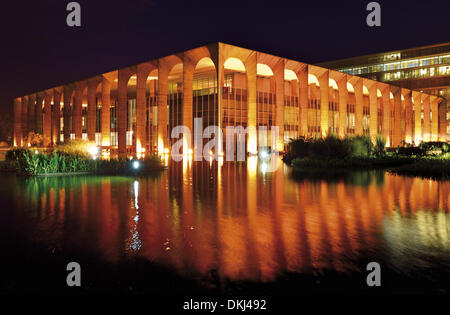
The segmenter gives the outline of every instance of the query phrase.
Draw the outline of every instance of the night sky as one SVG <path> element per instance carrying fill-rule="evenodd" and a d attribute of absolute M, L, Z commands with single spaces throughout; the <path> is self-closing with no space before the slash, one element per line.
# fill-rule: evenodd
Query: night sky
<path fill-rule="evenodd" d="M 82 11 L 82 27 L 69 28 L 66 24 L 66 6 L 70 0 L 2 1 L 0 7 L 1 66 L 0 113 L 12 114 L 12 101 L 14 97 L 89 77 L 104 72 L 171 54 L 212 42 L 220 41 L 301 61 L 312 63 L 372 53 L 450 41 L 450 1 L 424 0 L 420 1 L 390 0 L 379 1 L 382 10 L 381 27 L 367 27 L 366 22 L 366 5 L 371 1 L 301 1 L 263 1 L 233 0 L 185 1 L 135 0 L 123 1 L 79 0 Z"/>

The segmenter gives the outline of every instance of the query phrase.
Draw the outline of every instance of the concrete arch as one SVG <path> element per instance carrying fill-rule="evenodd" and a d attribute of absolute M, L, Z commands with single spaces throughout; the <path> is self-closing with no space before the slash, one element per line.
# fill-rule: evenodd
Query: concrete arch
<path fill-rule="evenodd" d="M 35 131 L 36 121 L 35 111 L 36 105 L 36 94 L 31 94 L 29 95 L 28 96 L 28 132 L 33 132 Z"/>
<path fill-rule="evenodd" d="M 83 107 L 86 103 L 87 111 L 85 121 L 86 139 L 89 141 L 95 141 L 97 116 L 97 112 L 98 104 L 97 100 L 101 97 L 101 90 L 102 76 L 97 76 L 87 80 L 86 97 L 83 92 Z"/>
<path fill-rule="evenodd" d="M 168 149 L 169 139 L 167 131 L 168 116 L 167 103 L 168 84 L 169 78 L 169 74 L 177 64 L 183 63 L 182 57 L 175 55 L 171 55 L 166 57 L 158 59 L 158 127 L 158 132 L 157 149 L 160 154 L 164 153 Z"/>
<path fill-rule="evenodd" d="M 73 110 L 73 131 L 77 140 L 82 139 L 83 127 L 82 119 L 83 115 L 83 107 L 84 97 L 87 96 L 87 81 L 79 81 L 75 83 L 75 90 Z M 87 98 L 86 101 L 87 103 Z"/>
<path fill-rule="evenodd" d="M 315 84 L 318 86 L 320 86 L 319 82 L 317 78 L 314 74 L 308 73 L 308 85 Z"/>
<path fill-rule="evenodd" d="M 194 72 L 185 71 L 185 74 L 192 73 L 190 77 L 184 77 L 184 84 L 188 84 L 184 88 L 184 98 L 183 119 L 184 125 L 193 130 L 193 118 L 202 117 L 202 129 L 208 126 L 222 126 L 222 113 L 218 111 L 220 110 L 219 101 L 218 73 L 215 62 L 208 56 L 197 60 L 197 62 L 194 66 Z M 194 142 L 192 147 L 193 139 L 188 139 L 185 134 L 183 141 L 183 153 L 195 152 L 195 157 L 201 156 L 202 152 L 202 148 L 210 139 L 203 139 L 201 148 Z M 218 138 L 218 147 L 215 146 L 213 151 L 215 155 L 222 153 L 222 139 Z M 220 134 L 215 136 L 220 138 Z"/>
<path fill-rule="evenodd" d="M 211 58 L 209 57 L 203 57 L 196 63 L 195 67 L 195 71 L 197 71 L 205 69 L 211 70 L 211 69 L 215 70 L 216 68 L 215 64 Z"/>
<path fill-rule="evenodd" d="M 72 128 L 72 112 L 73 108 L 74 98 L 75 85 L 74 84 L 70 84 L 63 87 L 63 100 L 64 104 L 63 111 L 63 124 L 64 142 L 66 142 L 70 140 L 73 129 Z"/>
<path fill-rule="evenodd" d="M 347 81 L 347 85 L 346 88 L 347 86 L 347 91 L 351 93 L 354 93 L 355 91 L 354 87 L 353 87 L 352 83 L 348 82 Z"/>
<path fill-rule="evenodd" d="M 331 87 L 335 90 L 338 90 L 338 86 L 336 81 L 332 78 L 329 78 L 329 87 Z"/>
<path fill-rule="evenodd" d="M 236 58 L 231 60 L 239 59 L 239 68 L 228 70 L 247 74 L 246 75 L 246 82 L 247 110 L 247 119 L 246 123 L 249 131 L 246 140 L 246 151 L 252 154 L 257 154 L 256 114 L 257 106 L 256 102 L 257 88 L 257 82 L 256 78 L 257 74 L 257 52 L 227 44 L 219 43 L 218 60 L 219 60 L 218 64 L 219 92 L 219 101 L 222 102 L 222 89 L 224 86 L 225 67 L 224 66 L 225 62 L 230 58 Z"/>
<path fill-rule="evenodd" d="M 27 136 L 28 132 L 28 109 L 29 97 L 27 96 L 23 96 L 21 99 L 21 115 L 22 133 L 22 137 L 24 138 Z M 23 143 L 24 145 L 26 144 L 24 143 Z"/>
<path fill-rule="evenodd" d="M 23 144 L 22 126 L 21 115 L 21 108 L 22 104 L 21 99 L 20 97 L 14 99 L 14 111 L 13 142 L 13 146 L 15 147 L 24 145 Z"/>
<path fill-rule="evenodd" d="M 184 71 L 184 65 L 182 60 L 179 60 L 179 62 L 172 64 L 168 74 L 168 84 L 167 97 L 168 111 L 169 133 L 167 136 L 167 144 L 164 148 L 164 152 L 171 149 L 170 148 L 178 139 L 172 139 L 170 133 L 176 126 L 183 125 L 183 119 L 185 115 L 189 110 L 183 107 L 184 91 L 183 82 L 186 74 Z"/>
<path fill-rule="evenodd" d="M 54 90 L 50 89 L 44 91 L 44 100 L 43 104 L 42 121 L 42 128 L 44 141 L 44 145 L 46 146 L 50 145 L 51 141 L 52 123 L 52 115 L 53 95 L 53 91 Z"/>
<path fill-rule="evenodd" d="M 260 76 L 267 77 L 274 76 L 274 74 L 272 70 L 268 65 L 260 63 L 258 63 L 257 66 L 257 75 Z"/>
<path fill-rule="evenodd" d="M 113 71 L 111 72 L 102 74 L 100 77 L 101 81 L 101 128 L 100 126 L 101 134 L 101 145 L 105 151 L 105 155 L 106 154 L 110 153 L 110 148 L 112 143 L 111 138 L 111 115 L 112 107 L 111 105 L 113 100 L 112 91 L 115 88 L 117 96 L 118 80 L 118 71 Z"/>
<path fill-rule="evenodd" d="M 256 111 L 257 107 L 256 103 L 257 77 L 257 61 L 256 54 L 244 49 L 238 49 L 237 47 L 225 45 L 220 52 L 219 59 L 220 61 L 218 69 L 219 78 L 218 87 L 218 95 L 220 107 L 220 126 L 225 128 L 229 126 L 242 125 L 247 126 L 249 131 L 245 139 L 245 149 L 247 152 L 256 153 L 257 149 L 256 116 Z M 246 117 L 242 115 L 238 117 L 230 106 L 234 107 L 238 106 L 242 113 L 242 97 L 246 97 L 246 105 L 247 113 Z M 239 104 L 235 96 L 236 93 L 240 93 L 241 100 Z M 226 148 L 226 152 L 230 152 L 231 148 Z M 234 148 L 237 153 L 237 143 Z M 229 78 L 225 83 L 225 76 Z"/>
<path fill-rule="evenodd" d="M 123 158 L 127 156 L 127 121 L 128 101 L 129 97 L 135 95 L 136 87 L 136 80 L 137 66 L 133 66 L 118 70 L 117 104 L 117 110 L 116 108 L 117 118 L 117 142 L 118 156 Z"/>
<path fill-rule="evenodd" d="M 150 73 L 157 71 L 157 65 L 151 62 L 141 63 L 142 64 L 137 65 L 136 82 L 136 124 L 133 136 L 134 137 L 135 149 L 136 156 L 140 157 L 144 155 L 147 148 L 147 136 L 146 130 L 147 108 L 147 90 L 149 85 L 150 77 Z"/>
<path fill-rule="evenodd" d="M 363 85 L 363 95 L 369 95 L 369 89 L 365 86 L 367 85 Z"/>
<path fill-rule="evenodd" d="M 186 51 L 183 55 L 183 61 L 184 67 L 188 68 L 190 64 L 195 66 L 193 67 L 199 67 L 197 66 L 204 67 L 203 62 L 207 61 L 209 64 L 209 66 L 213 66 L 209 63 L 213 62 L 214 68 L 217 68 L 217 52 L 216 50 L 217 48 L 214 44 L 209 46 L 205 46 L 190 50 Z"/>
<path fill-rule="evenodd" d="M 59 143 L 60 141 L 61 117 L 62 109 L 64 104 L 63 99 L 63 87 L 61 86 L 53 88 L 53 102 L 52 123 L 53 121 L 52 128 L 52 144 L 55 145 Z"/>
<path fill-rule="evenodd" d="M 229 70 L 241 72 L 246 72 L 246 69 L 244 64 L 240 59 L 233 57 L 229 57 L 224 63 L 224 68 L 227 70 Z"/>
<path fill-rule="evenodd" d="M 83 141 L 84 140 L 88 140 L 87 134 L 88 118 L 88 88 L 89 82 L 85 80 L 85 84 L 82 90 L 82 99 L 81 103 L 82 115 L 81 113 L 82 121 L 82 129 L 81 133 Z"/>
<path fill-rule="evenodd" d="M 36 125 L 35 132 L 39 134 L 43 134 L 43 113 L 44 101 L 44 97 L 45 93 L 43 92 L 37 92 L 36 94 L 35 113 L 35 117 Z"/>
<path fill-rule="evenodd" d="M 269 108 L 268 112 L 264 112 L 256 111 L 258 121 L 262 117 L 268 116 L 267 120 L 263 117 L 263 125 L 266 125 L 269 131 L 272 125 L 278 126 L 278 139 L 272 139 L 272 135 L 270 132 L 264 133 L 258 132 L 258 144 L 267 146 L 273 150 L 282 151 L 284 150 L 284 124 L 285 80 L 285 59 L 262 53 L 257 53 L 257 76 L 259 77 L 257 80 L 257 90 L 269 91 L 275 95 L 275 103 Z M 265 83 L 263 88 L 261 83 Z"/>
<path fill-rule="evenodd" d="M 299 81 L 297 74 L 292 70 L 288 69 L 285 68 L 284 73 L 285 80 L 290 81 Z"/>

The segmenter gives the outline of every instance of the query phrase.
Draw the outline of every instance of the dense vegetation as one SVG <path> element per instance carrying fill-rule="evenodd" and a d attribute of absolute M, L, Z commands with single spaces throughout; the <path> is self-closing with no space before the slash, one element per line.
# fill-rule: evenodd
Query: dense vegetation
<path fill-rule="evenodd" d="M 94 159 L 85 154 L 77 153 L 70 153 L 56 150 L 50 153 L 37 153 L 27 149 L 18 148 L 8 151 L 6 155 L 6 160 L 0 165 L 0 170 L 15 172 L 21 175 L 35 175 L 46 174 L 69 173 L 76 173 L 83 172 L 101 174 L 135 174 L 163 170 L 164 166 L 160 158 L 156 156 L 150 156 L 137 162 L 137 168 L 133 165 L 138 160 L 118 159 L 112 159 L 108 160 Z"/>
<path fill-rule="evenodd" d="M 382 168 L 387 169 L 391 172 L 406 175 L 427 177 L 441 179 L 450 179 L 450 160 L 449 145 L 444 142 L 432 142 L 422 143 L 417 147 L 405 144 L 396 148 L 385 149 L 385 140 L 379 135 L 373 145 L 368 136 L 353 136 L 342 139 L 332 135 L 324 138 L 303 138 L 293 139 L 287 146 L 287 151 L 283 158 L 285 162 L 293 167 L 294 172 L 301 172 L 315 170 L 333 170 Z"/>

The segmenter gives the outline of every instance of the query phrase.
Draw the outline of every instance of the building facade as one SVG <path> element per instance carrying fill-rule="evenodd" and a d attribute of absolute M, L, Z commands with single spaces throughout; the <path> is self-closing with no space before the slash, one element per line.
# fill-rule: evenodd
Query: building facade
<path fill-rule="evenodd" d="M 318 137 L 333 134 L 343 137 L 347 135 L 368 135 L 374 140 L 378 134 L 384 135 L 388 146 L 397 146 L 403 143 L 438 140 L 438 106 L 443 99 L 437 96 L 333 70 L 222 43 L 216 43 L 102 74 L 83 80 L 55 87 L 14 99 L 14 146 L 28 146 L 26 134 L 33 132 L 42 134 L 50 146 L 73 139 L 83 139 L 95 142 L 98 146 L 114 155 L 122 156 L 168 152 L 176 139 L 171 138 L 171 130 L 176 126 L 182 125 L 194 131 L 194 118 L 202 118 L 202 129 L 212 124 L 224 130 L 229 126 L 241 126 L 250 130 L 246 136 L 245 147 L 247 152 L 255 154 L 262 144 L 282 152 L 289 139 L 301 136 Z M 279 136 L 273 141 L 258 128 L 279 126 Z M 193 147 L 193 138 L 184 137 L 183 152 Z"/>
<path fill-rule="evenodd" d="M 434 45 L 368 55 L 333 61 L 320 63 L 319 65 L 328 68 L 337 70 L 348 74 L 360 76 L 374 80 L 389 83 L 404 88 L 421 91 L 444 98 L 444 101 L 439 104 L 439 140 L 445 141 L 450 141 L 450 42 Z"/>

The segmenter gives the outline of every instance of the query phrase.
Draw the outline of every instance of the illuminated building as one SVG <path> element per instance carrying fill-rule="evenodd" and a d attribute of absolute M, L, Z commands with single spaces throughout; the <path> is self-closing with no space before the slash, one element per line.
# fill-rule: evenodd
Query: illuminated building
<path fill-rule="evenodd" d="M 321 63 L 317 65 L 336 70 L 349 74 L 360 76 L 382 82 L 386 82 L 404 88 L 421 91 L 444 98 L 446 100 L 439 104 L 439 139 L 450 141 L 450 43 L 433 45 L 367 55 L 345 59 Z"/>
<path fill-rule="evenodd" d="M 262 127 L 280 126 L 275 148 L 281 152 L 289 139 L 301 136 L 318 137 L 333 133 L 341 137 L 357 134 L 368 134 L 373 140 L 379 133 L 385 137 L 389 146 L 396 146 L 405 141 L 438 140 L 438 105 L 443 99 L 436 96 L 296 61 L 222 43 L 215 43 L 102 74 L 86 79 L 16 98 L 14 102 L 14 145 L 25 146 L 25 135 L 31 131 L 41 133 L 53 144 L 71 139 L 87 139 L 118 156 L 139 155 L 143 153 L 167 153 L 176 139 L 171 138 L 171 131 L 175 126 L 184 125 L 193 133 L 193 119 L 200 116 L 203 120 L 203 128 L 210 125 L 219 126 L 223 131 L 227 126 Z M 259 131 L 247 133 L 245 146 L 248 153 L 256 153 L 264 138 L 269 148 L 272 140 Z M 189 152 L 193 146 L 193 140 L 186 137 L 183 149 Z M 419 106 L 424 111 L 414 111 Z"/>

